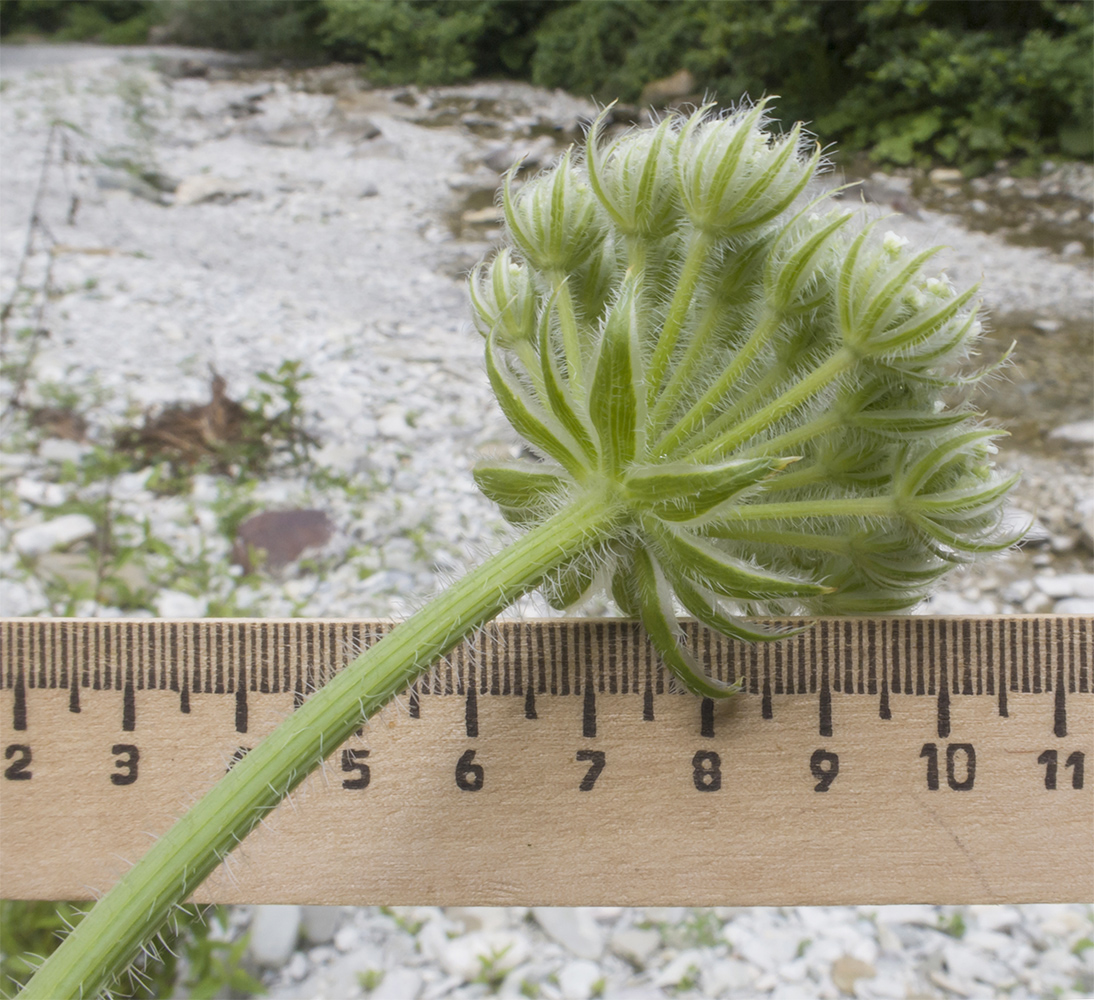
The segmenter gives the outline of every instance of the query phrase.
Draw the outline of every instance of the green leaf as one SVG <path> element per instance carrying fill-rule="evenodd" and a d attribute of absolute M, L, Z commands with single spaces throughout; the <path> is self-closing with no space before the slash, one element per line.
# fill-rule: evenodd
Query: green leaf
<path fill-rule="evenodd" d="M 905 440 L 912 437 L 926 436 L 968 420 L 975 415 L 968 411 L 929 413 L 912 410 L 870 410 L 849 415 L 849 421 L 853 426 L 885 436 Z"/>
<path fill-rule="evenodd" d="M 527 463 L 513 463 L 501 465 L 478 465 L 471 471 L 478 487 L 489 499 L 502 506 L 522 507 L 539 504 L 565 490 L 569 480 L 562 475 L 562 471 Z"/>
<path fill-rule="evenodd" d="M 660 568 L 645 549 L 639 549 L 635 555 L 635 585 L 641 620 L 651 642 L 665 663 L 694 695 L 723 699 L 739 690 L 736 685 L 729 685 L 708 676 L 685 647 L 685 638 L 675 618 L 671 592 Z"/>
<path fill-rule="evenodd" d="M 584 478 L 584 468 L 560 437 L 566 433 L 560 428 L 551 428 L 547 418 L 536 413 L 538 409 L 511 371 L 499 365 L 496 353 L 496 329 L 487 337 L 485 353 L 487 372 L 496 397 L 506 417 L 517 432 L 533 445 L 552 457 L 576 478 Z"/>
<path fill-rule="evenodd" d="M 909 319 L 891 331 L 883 338 L 878 339 L 873 346 L 876 351 L 906 351 L 910 347 L 929 339 L 932 335 L 941 330 L 978 291 L 978 286 L 973 286 L 960 295 L 941 304 L 931 312 L 918 311 Z"/>
<path fill-rule="evenodd" d="M 1002 432 L 992 429 L 980 428 L 945 438 L 923 456 L 909 469 L 901 474 L 895 493 L 901 497 L 910 498 L 919 493 L 926 483 L 946 466 L 961 457 L 969 447 L 999 436 Z M 897 464 L 899 469 L 903 464 L 903 460 Z"/>
<path fill-rule="evenodd" d="M 584 558 L 580 558 L 567 564 L 543 581 L 539 587 L 553 609 L 563 611 L 577 603 L 593 584 L 594 575 L 590 561 Z"/>
<path fill-rule="evenodd" d="M 694 584 L 679 574 L 670 576 L 673 591 L 689 614 L 721 634 L 747 642 L 770 641 L 795 636 L 805 631 L 807 627 L 791 628 L 772 628 L 756 624 L 739 617 L 727 614 L 718 606 L 717 595 Z"/>
<path fill-rule="evenodd" d="M 700 516 L 730 498 L 752 487 L 796 461 L 797 457 L 762 457 L 753 459 L 739 459 L 712 465 L 701 465 L 679 462 L 639 467 L 631 470 L 623 483 L 629 493 L 663 519 L 682 522 Z"/>
<path fill-rule="evenodd" d="M 755 600 L 817 596 L 830 592 L 831 588 L 824 585 L 769 572 L 723 552 L 705 540 L 687 532 L 654 522 L 651 517 L 645 523 L 656 541 L 659 551 L 675 575 L 685 576 L 724 596 L 744 600 Z"/>
<path fill-rule="evenodd" d="M 557 292 L 540 319 L 538 336 L 540 360 L 548 404 L 560 422 L 574 438 L 583 454 L 591 464 L 597 461 L 597 452 L 588 427 L 580 418 L 575 410 L 568 384 L 559 370 L 559 361 L 550 339 L 550 316 L 557 297 Z"/>
<path fill-rule="evenodd" d="M 628 558 L 613 574 L 611 582 L 611 594 L 614 601 L 625 616 L 631 618 L 637 618 L 640 614 L 640 605 L 634 579 L 634 570 L 632 558 Z"/>
<path fill-rule="evenodd" d="M 591 420 L 600 440 L 600 449 L 609 471 L 618 472 L 631 462 L 635 454 L 639 399 L 644 399 L 638 347 L 639 328 L 638 303 L 634 277 L 627 280 L 619 298 L 609 314 L 601 340 L 594 374 L 589 393 L 589 408 Z"/>

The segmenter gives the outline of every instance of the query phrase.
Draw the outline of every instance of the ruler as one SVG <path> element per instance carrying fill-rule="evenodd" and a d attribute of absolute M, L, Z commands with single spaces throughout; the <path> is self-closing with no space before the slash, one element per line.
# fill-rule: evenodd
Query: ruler
<path fill-rule="evenodd" d="M 743 683 L 743 693 L 724 702 L 696 699 L 677 686 L 633 621 L 568 619 L 494 623 L 463 644 L 363 727 L 248 837 L 195 895 L 198 900 L 343 904 L 764 905 L 1090 901 L 1094 893 L 1094 618 L 1082 616 L 821 618 L 795 638 L 753 647 L 685 622 L 689 643 L 714 677 Z M 13 619 L 0 621 L 0 721 L 4 750 L 0 788 L 0 895 L 11 898 L 88 898 L 105 890 L 187 806 L 339 667 L 394 627 L 388 622 L 335 620 L 155 620 Z"/>

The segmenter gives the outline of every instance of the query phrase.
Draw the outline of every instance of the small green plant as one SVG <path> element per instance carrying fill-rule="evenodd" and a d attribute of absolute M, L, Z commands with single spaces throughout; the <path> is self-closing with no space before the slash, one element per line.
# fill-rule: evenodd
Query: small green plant
<path fill-rule="evenodd" d="M 942 932 L 954 938 L 959 939 L 963 938 L 967 930 L 967 926 L 961 912 L 957 911 L 949 915 L 940 915 L 938 920 L 939 928 Z"/>
<path fill-rule="evenodd" d="M 511 949 L 511 945 L 507 945 L 501 948 L 492 949 L 488 954 L 478 956 L 480 968 L 473 981 L 487 986 L 491 992 L 497 992 L 510 968 L 505 962 L 506 956 Z"/>
<path fill-rule="evenodd" d="M 371 968 L 357 974 L 358 983 L 364 992 L 369 993 L 379 987 L 385 976 L 384 970 L 374 969 Z"/>
<path fill-rule="evenodd" d="M 686 646 L 676 618 L 676 603 L 717 631 L 748 640 L 777 640 L 787 632 L 751 622 L 752 615 L 891 611 L 913 605 L 948 567 L 1012 543 L 1000 530 L 1002 502 L 1014 479 L 999 479 L 991 467 L 993 431 L 960 396 L 975 379 L 958 371 L 980 334 L 973 295 L 923 271 L 934 250 L 917 253 L 868 226 L 853 235 L 850 215 L 801 200 L 821 158 L 798 126 L 782 138 L 767 132 L 763 104 L 721 118 L 702 110 L 606 143 L 594 125 L 584 160 L 569 154 L 553 171 L 504 196 L 510 246 L 474 275 L 471 288 L 491 383 L 506 416 L 542 460 L 478 469 L 477 481 L 525 533 L 356 658 L 241 761 L 151 849 L 93 909 L 28 985 L 26 997 L 91 996 L 108 983 L 180 900 L 185 899 L 250 830 L 362 723 L 443 654 L 522 595 L 542 585 L 553 603 L 564 608 L 599 587 L 607 588 L 625 613 L 638 616 L 665 663 L 694 692 L 723 698 L 734 689 L 711 677 Z"/>

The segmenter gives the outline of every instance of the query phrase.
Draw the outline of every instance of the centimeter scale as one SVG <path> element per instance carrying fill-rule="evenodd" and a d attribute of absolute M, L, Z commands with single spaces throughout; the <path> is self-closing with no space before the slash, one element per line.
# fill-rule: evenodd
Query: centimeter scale
<path fill-rule="evenodd" d="M 788 905 L 917 902 L 1090 901 L 1094 894 L 1094 678 L 1094 619 L 1082 615 L 1009 617 L 820 619 L 795 638 L 752 646 L 685 624 L 691 646 L 716 678 L 743 683 L 742 694 L 723 702 L 695 698 L 677 685 L 632 621 L 566 619 L 494 623 L 457 649 L 363 727 L 248 837 L 196 894 L 200 901 L 500 905 Z M 5 750 L 0 795 L 0 895 L 11 898 L 88 898 L 106 889 L 180 813 L 334 671 L 394 626 L 384 622 L 329 620 L 138 620 L 11 619 L 0 621 L 0 722 Z"/>

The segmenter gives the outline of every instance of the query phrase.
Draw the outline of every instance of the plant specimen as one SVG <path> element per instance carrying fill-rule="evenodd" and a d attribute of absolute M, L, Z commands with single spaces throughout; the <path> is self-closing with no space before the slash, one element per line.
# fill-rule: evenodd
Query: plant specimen
<path fill-rule="evenodd" d="M 253 826 L 368 717 L 465 636 L 537 585 L 557 607 L 568 607 L 594 588 L 606 586 L 623 612 L 640 619 L 660 656 L 691 691 L 715 698 L 732 692 L 704 672 L 676 623 L 677 605 L 715 630 L 749 641 L 775 640 L 787 632 L 750 621 L 756 615 L 889 612 L 916 604 L 936 578 L 956 563 L 1011 544 L 999 527 L 1004 496 L 1014 481 L 992 472 L 992 431 L 963 399 L 976 377 L 958 373 L 981 334 L 973 290 L 960 292 L 923 270 L 936 251 L 911 252 L 899 238 L 868 226 L 852 231 L 852 216 L 804 193 L 821 160 L 799 126 L 780 137 L 768 132 L 763 104 L 719 118 L 705 109 L 606 142 L 601 118 L 592 128 L 584 157 L 571 155 L 517 191 L 510 176 L 503 199 L 510 244 L 471 276 L 472 304 L 486 344 L 486 368 L 500 406 L 540 460 L 478 468 L 477 483 L 526 534 L 458 582 L 350 664 L 227 774 L 102 900 L 28 986 L 27 996 L 92 995 Z"/>

